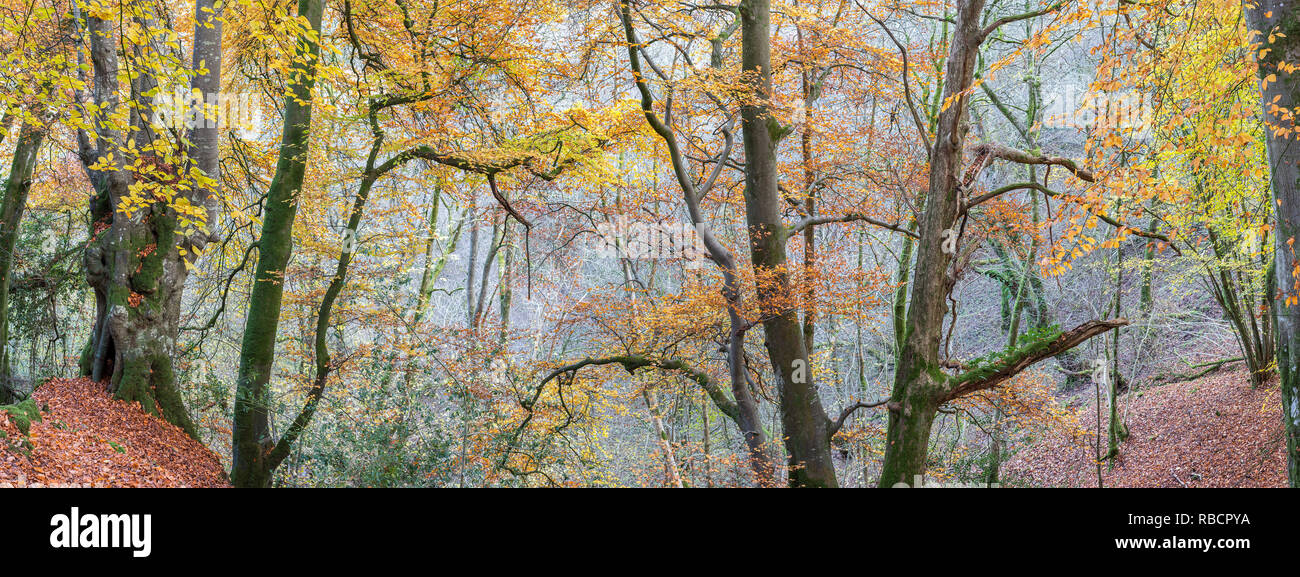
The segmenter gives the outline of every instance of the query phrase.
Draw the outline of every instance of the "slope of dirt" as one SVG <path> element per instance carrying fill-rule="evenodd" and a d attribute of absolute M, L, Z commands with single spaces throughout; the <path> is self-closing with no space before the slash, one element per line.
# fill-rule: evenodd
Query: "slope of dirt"
<path fill-rule="evenodd" d="M 1281 419 L 1278 386 L 1274 383 L 1253 390 L 1245 371 L 1225 372 L 1192 381 L 1145 388 L 1121 397 L 1121 415 L 1126 408 L 1130 436 L 1121 446 L 1112 470 L 1109 462 L 1102 465 L 1102 483 L 1108 487 L 1284 487 L 1287 483 L 1285 445 Z M 1014 455 L 1004 466 L 1004 479 L 1015 485 L 1081 487 L 1097 487 L 1097 474 L 1094 443 L 1097 419 L 1091 393 L 1090 402 L 1076 410 L 1080 421 L 1089 432 L 1072 439 L 1064 435 L 1043 437 Z M 1103 402 L 1101 421 L 1103 453 L 1106 448 L 1107 407 Z"/>
<path fill-rule="evenodd" d="M 14 418 L 0 410 L 0 483 L 0 487 L 81 486 L 110 487 L 229 487 L 221 462 L 214 453 L 173 425 L 140 410 L 139 405 L 113 399 L 102 386 L 85 379 L 53 379 L 39 387 L 32 398 L 43 408 L 40 422 L 32 422 L 25 441 Z"/>

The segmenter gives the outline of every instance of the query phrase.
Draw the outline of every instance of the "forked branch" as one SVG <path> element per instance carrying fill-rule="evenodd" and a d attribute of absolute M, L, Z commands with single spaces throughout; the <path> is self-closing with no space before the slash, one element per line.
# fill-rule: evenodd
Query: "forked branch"
<path fill-rule="evenodd" d="M 550 381 L 563 374 L 576 372 L 584 367 L 617 364 L 621 365 L 632 375 L 639 369 L 649 367 L 658 368 L 663 370 L 681 372 L 701 386 L 720 411 L 721 411 L 738 424 L 740 418 L 738 406 L 708 374 L 696 369 L 680 359 L 675 358 L 665 359 L 653 359 L 638 355 L 617 355 L 603 358 L 587 358 L 577 362 L 556 368 L 543 379 L 540 386 L 544 386 Z"/>

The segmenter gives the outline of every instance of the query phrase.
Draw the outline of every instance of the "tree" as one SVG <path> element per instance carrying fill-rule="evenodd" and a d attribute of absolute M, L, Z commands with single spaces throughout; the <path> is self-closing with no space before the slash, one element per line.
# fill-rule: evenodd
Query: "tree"
<path fill-rule="evenodd" d="M 0 405 L 20 399 L 12 368 L 10 292 L 20 247 L 18 242 L 24 215 L 39 162 L 39 153 L 47 141 L 56 112 L 63 110 L 55 88 L 70 86 L 66 61 L 70 44 L 70 27 L 66 21 L 39 18 L 43 7 L 33 4 L 22 11 L 13 11 L 14 19 L 4 18 L 0 24 L 13 38 L 0 46 L 9 53 L 6 73 L 0 76 L 0 85 L 6 86 L 6 94 L 0 97 L 0 111 L 4 112 L 0 125 L 0 142 L 4 141 L 15 121 L 20 125 L 8 171 L 3 180 L 3 197 L 0 201 Z"/>
<path fill-rule="evenodd" d="M 514 82 L 507 58 L 496 53 L 507 40 L 513 48 L 512 27 L 507 23 L 498 28 L 481 21 L 474 39 L 460 39 L 458 65 L 442 67 L 435 73 L 428 69 L 444 52 L 443 38 L 420 33 L 413 19 L 417 11 L 428 10 L 425 24 L 455 22 L 456 13 L 446 13 L 437 5 L 395 3 L 409 41 L 416 43 L 417 68 L 407 71 L 404 51 L 381 44 L 370 24 L 362 21 L 363 9 L 345 1 L 342 11 L 342 22 L 352 54 L 365 65 L 355 80 L 356 98 L 362 102 L 370 142 L 351 207 L 344 214 L 343 241 L 334 270 L 315 311 L 311 374 L 302 407 L 278 439 L 270 439 L 269 414 L 252 411 L 253 429 L 259 431 L 266 458 L 252 465 L 254 473 L 240 473 L 238 484 L 265 485 L 309 425 L 337 368 L 332 358 L 329 341 L 334 310 L 348 284 L 350 270 L 361 243 L 361 228 L 372 192 L 379 180 L 417 161 L 480 177 L 507 216 L 501 229 L 507 231 L 511 217 L 527 228 L 532 224 L 511 203 L 499 184 L 518 171 L 545 183 L 555 180 L 569 168 L 602 154 L 608 136 L 590 131 L 576 116 L 535 126 L 536 133 L 522 130 L 509 139 L 495 135 L 497 141 L 472 150 L 440 150 L 427 143 L 407 144 L 397 152 L 384 156 L 390 144 L 386 125 L 403 112 L 418 118 L 433 116 L 432 110 L 462 98 L 456 92 L 472 93 L 496 73 Z M 250 340 L 249 328 L 245 329 L 244 357 L 249 360 L 248 389 L 263 399 L 253 407 L 270 404 L 267 384 L 273 376 L 276 326 L 268 322 L 258 322 L 255 329 L 271 337 L 270 341 Z M 265 240 L 259 240 L 259 268 L 269 256 L 276 272 L 289 267 L 289 253 L 268 252 Z M 254 302 L 264 302 L 257 314 L 280 313 L 282 294 L 271 300 L 269 292 L 261 294 L 254 290 Z M 293 215 L 275 215 L 288 234 L 271 242 L 292 244 Z M 480 288 L 478 305 L 470 307 L 472 327 L 476 327 L 488 283 L 486 277 Z M 279 231 L 267 227 L 272 215 L 269 203 L 262 239 Z M 303 187 L 303 175 L 297 174 L 291 180 L 295 189 Z M 300 136 L 304 155 L 311 135 Z M 492 5 L 461 6 L 485 11 Z M 494 259 L 490 254 L 485 264 L 485 276 Z M 504 242 L 505 235 L 494 245 L 494 253 Z M 267 203 L 275 199 L 275 185 Z M 391 14 L 365 15 L 382 18 Z M 383 80 L 370 80 L 369 73 Z"/>
<path fill-rule="evenodd" d="M 26 206 L 39 153 L 45 138 L 46 129 L 43 125 L 24 122 L 20 130 L 9 172 L 5 181 L 4 196 L 0 204 L 0 404 L 9 404 L 18 400 L 20 395 L 14 386 L 9 357 L 9 294 L 20 221 Z"/>
<path fill-rule="evenodd" d="M 1300 75 L 1296 74 L 1300 61 L 1300 15 L 1291 4 L 1281 0 L 1244 0 L 1246 22 L 1259 48 L 1256 52 L 1261 96 L 1272 175 L 1271 180 L 1276 221 L 1274 273 L 1278 291 L 1272 303 L 1284 424 L 1288 451 L 1288 473 L 1292 487 L 1300 487 L 1300 321 L 1300 260 L 1296 256 L 1294 245 L 1300 232 L 1300 148 L 1295 145 L 1300 136 L 1296 124 L 1297 107 L 1300 103 Z"/>
<path fill-rule="evenodd" d="M 727 341 L 728 371 L 732 399 L 710 393 L 724 414 L 732 414 L 745 439 L 751 465 L 761 484 L 772 477 L 773 471 L 765 446 L 767 441 L 758 412 L 757 401 L 750 387 L 744 342 L 749 325 L 742 317 L 740 273 L 735 255 L 720 242 L 711 230 L 700 207 L 700 201 L 716 183 L 731 152 L 733 140 L 728 126 L 722 127 L 727 141 L 707 177 L 697 185 L 693 178 L 685 157 L 678 144 L 676 133 L 655 109 L 655 101 L 641 64 L 645 47 L 638 39 L 631 17 L 630 0 L 620 0 L 620 17 L 627 44 L 628 59 L 640 97 L 642 110 L 647 122 L 667 147 L 675 178 L 681 189 L 692 225 L 698 230 L 708 256 L 721 270 L 723 277 L 722 293 L 725 299 L 730 328 Z M 720 44 L 715 44 L 715 67 L 721 66 Z M 727 410 L 730 403 L 734 403 L 734 410 Z"/>
<path fill-rule="evenodd" d="M 274 466 L 272 458 L 276 443 L 271 434 L 268 407 L 268 384 L 272 376 L 284 285 L 284 276 L 292 251 L 293 224 L 298 210 L 299 193 L 303 186 L 310 143 L 313 93 L 320 54 L 320 34 L 325 0 L 299 0 L 297 12 L 302 24 L 296 39 L 296 55 L 284 105 L 283 128 L 276 171 L 265 201 L 262 231 L 257 243 L 258 259 L 241 346 L 232 435 L 232 484 L 243 487 L 268 487 Z"/>
<path fill-rule="evenodd" d="M 961 239 L 960 220 L 971 208 L 987 200 L 987 195 L 971 198 L 966 195 L 974 176 L 987 161 L 998 159 L 1026 164 L 1062 166 L 1083 180 L 1092 180 L 1092 174 L 1065 159 L 1032 154 L 998 145 L 980 147 L 974 169 L 969 172 L 963 162 L 968 128 L 969 103 L 980 45 L 1002 25 L 1060 10 L 1065 3 L 1054 4 L 1046 9 L 998 19 L 983 25 L 984 0 L 962 0 L 957 3 L 944 83 L 945 108 L 939 118 L 930 160 L 930 184 L 920 222 L 916 267 L 910 283 L 912 294 L 907 313 L 905 337 L 889 407 L 890 414 L 885 456 L 879 486 L 888 487 L 925 477 L 930 432 L 935 415 L 944 403 L 998 385 L 1034 363 L 1066 351 L 1094 336 L 1128 323 L 1123 319 L 1089 322 L 1069 331 L 1052 330 L 1028 333 L 1015 347 L 967 366 L 959 375 L 944 374 L 940 348 L 947 301 L 956 281 L 950 270 L 960 247 L 950 239 Z"/>
<path fill-rule="evenodd" d="M 740 3 L 742 46 L 742 68 L 752 93 L 741 107 L 741 124 L 745 155 L 745 199 L 749 238 L 766 346 L 777 382 L 790 469 L 790 485 L 805 487 L 836 487 L 837 483 L 830 453 L 831 422 L 823 409 L 812 374 L 797 308 L 792 305 L 795 294 L 791 281 L 786 248 L 787 230 L 781 215 L 782 199 L 778 189 L 776 154 L 777 141 L 789 131 L 774 121 L 768 104 L 772 96 L 771 75 L 771 6 L 768 0 L 745 0 Z"/>
<path fill-rule="evenodd" d="M 173 422 L 192 435 L 197 435 L 176 383 L 174 361 L 181 298 L 187 271 L 207 243 L 210 221 L 216 217 L 213 195 L 216 152 L 215 128 L 208 127 L 207 107 L 187 140 L 173 115 L 171 125 L 158 122 L 162 109 L 160 79 L 169 77 L 179 66 L 179 47 L 157 23 L 166 7 L 126 3 L 115 8 L 98 4 L 86 7 L 85 26 L 77 30 L 88 42 L 93 75 L 88 95 L 80 103 L 91 111 L 78 127 L 79 156 L 96 191 L 91 201 L 92 231 L 83 260 L 96 300 L 96 322 L 82 356 L 81 371 L 96 381 L 106 379 L 118 398 L 138 403 L 146 410 Z M 212 3 L 202 0 L 196 6 L 196 64 L 207 64 L 195 73 L 193 88 L 199 92 L 200 104 L 206 104 L 220 84 L 219 29 Z M 128 96 L 124 101 L 118 79 L 125 77 Z"/>

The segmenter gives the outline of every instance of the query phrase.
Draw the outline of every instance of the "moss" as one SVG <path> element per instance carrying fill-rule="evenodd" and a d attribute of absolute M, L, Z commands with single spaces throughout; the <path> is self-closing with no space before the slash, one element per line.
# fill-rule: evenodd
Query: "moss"
<path fill-rule="evenodd" d="M 94 340 L 93 337 L 86 342 L 81 351 L 79 362 L 80 375 L 88 377 L 91 376 L 93 370 L 94 350 L 93 344 Z"/>
<path fill-rule="evenodd" d="M 931 381 L 937 383 L 943 383 L 948 377 L 942 370 L 941 366 L 937 364 L 932 364 L 921 361 L 921 370 L 927 373 Z"/>
<path fill-rule="evenodd" d="M 967 364 L 967 370 L 953 379 L 956 384 L 987 379 L 1021 359 L 1033 356 L 1047 349 L 1062 333 L 1058 324 L 1045 327 L 1035 328 L 1019 336 L 1015 347 L 1009 348 L 976 358 Z"/>
<path fill-rule="evenodd" d="M 116 306 L 127 306 L 129 302 L 130 291 L 124 286 L 114 283 L 110 283 L 108 288 L 106 300 L 110 308 Z"/>
<path fill-rule="evenodd" d="M 22 434 L 27 435 L 33 422 L 41 422 L 40 408 L 34 399 L 29 399 L 13 405 L 0 406 L 0 410 L 8 413 L 11 419 Z"/>
<path fill-rule="evenodd" d="M 164 273 L 164 264 L 174 238 L 175 219 L 169 215 L 154 217 L 154 234 L 141 234 L 133 238 L 130 248 L 133 262 L 138 260 L 138 270 L 131 277 L 131 286 L 136 292 L 147 295 L 157 292 Z"/>
<path fill-rule="evenodd" d="M 150 366 L 146 359 L 139 356 L 131 356 L 123 359 L 123 368 L 116 387 L 116 398 L 130 402 L 139 402 L 143 410 L 150 414 L 161 417 L 157 410 L 157 405 L 154 401 L 149 385 Z"/>
<path fill-rule="evenodd" d="M 170 358 L 163 353 L 134 355 L 123 360 L 124 365 L 117 388 L 116 398 L 130 402 L 138 403 L 145 412 L 164 419 L 178 426 L 193 438 L 198 439 L 197 432 L 181 397 L 174 384 L 174 374 Z"/>

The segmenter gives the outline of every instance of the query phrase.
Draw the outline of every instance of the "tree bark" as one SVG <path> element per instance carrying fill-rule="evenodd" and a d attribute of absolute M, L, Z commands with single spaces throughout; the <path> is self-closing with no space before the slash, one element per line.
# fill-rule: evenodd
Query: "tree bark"
<path fill-rule="evenodd" d="M 1300 266 L 1293 244 L 1300 238 L 1300 135 L 1296 131 L 1294 112 L 1300 104 L 1300 74 L 1289 73 L 1281 64 L 1293 65 L 1300 61 L 1300 15 L 1293 2 L 1286 0 L 1251 0 L 1243 2 L 1248 28 L 1257 33 L 1253 40 L 1259 43 L 1259 50 L 1268 50 L 1258 61 L 1266 136 L 1272 173 L 1271 181 L 1277 226 L 1274 238 L 1276 250 L 1274 265 L 1277 292 L 1272 303 L 1284 424 L 1287 438 L 1288 472 L 1291 487 L 1300 487 L 1300 281 L 1296 277 Z"/>
<path fill-rule="evenodd" d="M 940 113 L 931 161 L 929 190 L 920 220 L 920 240 L 916 248 L 916 265 L 911 286 L 912 296 L 908 311 L 906 334 L 897 369 L 886 442 L 886 451 L 879 486 L 889 487 L 899 483 L 912 483 L 915 476 L 924 476 L 931 423 L 940 404 L 935 401 L 944 394 L 946 377 L 939 367 L 939 353 L 942 324 L 947 311 L 946 299 L 955 281 L 947 272 L 953 257 L 941 249 L 942 232 L 952 228 L 958 217 L 962 157 L 967 129 L 969 89 L 972 83 L 981 35 L 979 24 L 985 0 L 959 0 L 944 83 L 946 108 Z"/>
<path fill-rule="evenodd" d="M 20 231 L 21 220 L 25 210 L 39 151 L 44 141 L 46 130 L 43 126 L 24 123 L 20 131 L 5 186 L 3 200 L 0 206 L 0 404 L 9 404 L 18 400 L 19 394 L 14 386 L 10 363 L 9 342 L 9 311 L 8 300 L 14 261 L 14 252 Z"/>
<path fill-rule="evenodd" d="M 830 422 L 821 404 L 812 375 L 791 284 L 786 249 L 786 230 L 781 213 L 782 200 L 779 191 L 775 148 L 781 130 L 772 115 L 768 104 L 771 97 L 771 29 L 769 0 L 746 0 L 740 4 L 742 44 L 742 69 L 747 76 L 754 95 L 740 108 L 746 164 L 745 175 L 746 220 L 748 224 L 752 263 L 755 269 L 767 348 L 780 393 L 781 414 L 789 465 L 789 485 L 800 487 L 836 487 L 837 482 L 831 456 L 829 433 Z"/>
<path fill-rule="evenodd" d="M 139 142 L 154 142 L 149 91 L 157 81 L 133 65 L 128 78 L 134 94 L 130 126 L 122 126 L 112 116 L 119 110 L 117 33 L 109 22 L 90 16 L 86 17 L 93 74 L 91 95 L 97 107 L 95 143 L 86 134 L 79 134 L 80 156 L 96 192 L 91 201 L 91 237 L 83 256 L 88 283 L 95 290 L 96 320 L 91 339 L 82 357 L 82 372 L 97 381 L 108 380 L 108 387 L 118 399 L 140 404 L 143 410 L 174 423 L 192 436 L 197 436 L 176 384 L 172 366 L 177 328 L 176 317 L 184 268 L 177 256 L 178 222 L 174 209 L 165 202 L 154 201 L 142 206 L 123 205 L 133 185 L 167 188 L 180 182 L 179 169 L 154 156 L 129 157 L 125 145 L 129 137 Z M 131 56 L 137 58 L 158 47 L 141 47 Z M 113 160 L 90 168 L 111 155 Z"/>
<path fill-rule="evenodd" d="M 283 129 L 277 167 L 265 203 L 263 225 L 258 244 L 259 255 L 241 348 L 232 436 L 232 483 L 240 487 L 265 487 L 270 485 L 272 469 L 269 457 L 274 445 L 269 428 L 268 385 L 274 366 L 276 338 L 283 296 L 284 274 L 292 253 L 292 231 L 304 178 L 309 148 L 313 90 L 320 47 L 312 36 L 299 39 L 299 49 L 304 59 L 297 63 L 290 83 L 291 93 L 285 99 Z M 313 30 L 320 31 L 325 0 L 298 0 L 298 14 L 306 19 Z"/>

